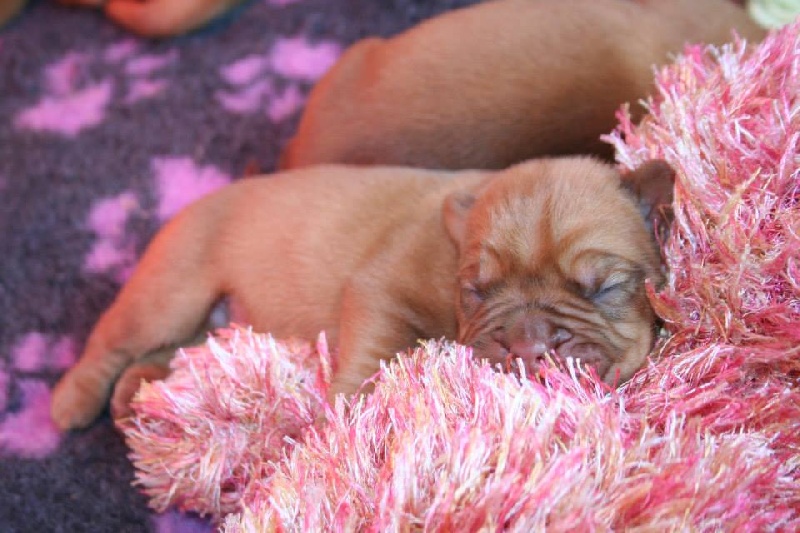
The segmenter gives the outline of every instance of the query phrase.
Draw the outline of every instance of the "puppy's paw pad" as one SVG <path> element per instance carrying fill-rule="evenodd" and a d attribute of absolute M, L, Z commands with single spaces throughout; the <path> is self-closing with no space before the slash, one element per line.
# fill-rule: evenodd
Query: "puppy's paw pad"
<path fill-rule="evenodd" d="M 165 366 L 156 364 L 133 365 L 125 371 L 115 386 L 111 402 L 111 411 L 112 417 L 116 420 L 130 416 L 132 412 L 130 405 L 132 399 L 140 387 L 143 381 L 149 382 L 163 379 L 169 375 L 169 368 Z"/>
<path fill-rule="evenodd" d="M 68 375 L 58 384 L 53 392 L 51 403 L 51 418 L 57 427 L 63 431 L 84 428 L 91 424 L 101 412 L 105 399 L 95 394 L 88 393 L 76 384 Z"/>

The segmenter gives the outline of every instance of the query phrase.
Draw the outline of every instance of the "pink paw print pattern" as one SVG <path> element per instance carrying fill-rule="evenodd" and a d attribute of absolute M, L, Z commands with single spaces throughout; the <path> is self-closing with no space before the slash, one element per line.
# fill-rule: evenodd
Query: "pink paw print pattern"
<path fill-rule="evenodd" d="M 10 375 L 6 369 L 4 363 L 0 360 L 0 413 L 6 411 L 8 407 L 10 390 Z"/>
<path fill-rule="evenodd" d="M 14 123 L 17 128 L 74 137 L 83 131 L 97 126 L 104 121 L 116 95 L 122 95 L 122 103 L 128 105 L 157 96 L 167 88 L 167 81 L 158 77 L 160 71 L 178 60 L 178 53 L 175 49 L 159 55 L 139 53 L 140 44 L 131 38 L 111 45 L 99 52 L 69 52 L 45 69 L 43 75 L 43 95 L 37 103 L 17 113 Z M 103 72 L 93 77 L 92 71 Z"/>
<path fill-rule="evenodd" d="M 305 99 L 302 85 L 316 82 L 334 63 L 342 52 L 340 44 L 329 41 L 312 42 L 302 37 L 278 39 L 268 53 L 263 55 L 256 54 L 247 56 L 222 68 L 219 73 L 230 89 L 218 91 L 215 97 L 222 107 L 232 113 L 241 114 L 249 114 L 265 109 L 268 117 L 274 122 L 283 121 L 301 108 Z M 277 90 L 276 75 L 288 81 L 282 90 Z"/>
<path fill-rule="evenodd" d="M 21 393 L 21 407 L 15 411 L 6 413 L 0 422 L 0 455 L 11 455 L 24 458 L 37 459 L 45 457 L 55 451 L 61 441 L 61 434 L 50 419 L 50 390 L 47 384 L 42 380 L 30 378 L 17 379 L 17 385 Z"/>
<path fill-rule="evenodd" d="M 50 419 L 50 390 L 48 384 L 34 375 L 38 373 L 63 370 L 73 365 L 77 356 L 76 344 L 72 338 L 67 336 L 55 337 L 38 332 L 30 332 L 22 337 L 12 349 L 11 360 L 12 369 L 0 368 L 0 411 L 5 412 L 0 418 L 0 454 L 33 459 L 45 457 L 55 451 L 61 441 L 61 434 Z M 12 373 L 16 379 L 16 385 L 19 392 L 18 405 L 10 412 Z"/>
<path fill-rule="evenodd" d="M 152 164 L 158 197 L 157 217 L 162 223 L 168 220 L 184 207 L 198 199 L 230 183 L 232 177 L 212 165 L 199 165 L 192 159 L 188 157 L 161 157 L 153 160 Z"/>
<path fill-rule="evenodd" d="M 77 347 L 74 339 L 68 336 L 55 337 L 34 331 L 23 336 L 12 350 L 12 364 L 14 369 L 20 372 L 28 372 L 32 373 L 51 370 L 60 371 L 68 369 L 75 363 L 77 355 Z"/>
<path fill-rule="evenodd" d="M 132 214 L 141 211 L 139 200 L 133 192 L 127 191 L 116 196 L 99 200 L 92 206 L 87 222 L 88 228 L 95 234 L 96 238 L 89 252 L 84 260 L 84 270 L 90 273 L 97 274 L 102 273 L 111 275 L 117 282 L 123 282 L 128 278 L 136 261 L 135 241 L 126 232 L 126 226 Z"/>
<path fill-rule="evenodd" d="M 136 237 L 127 233 L 126 226 L 134 214 L 146 215 L 136 194 L 130 190 L 114 196 L 96 201 L 87 218 L 87 227 L 95 236 L 95 241 L 84 259 L 84 271 L 91 274 L 107 274 L 120 283 L 126 281 L 136 263 Z M 160 223 L 164 223 L 182 208 L 201 197 L 230 183 L 231 177 L 212 165 L 201 165 L 188 157 L 159 157 L 151 160 L 151 170 L 155 186 L 157 204 L 155 216 Z"/>

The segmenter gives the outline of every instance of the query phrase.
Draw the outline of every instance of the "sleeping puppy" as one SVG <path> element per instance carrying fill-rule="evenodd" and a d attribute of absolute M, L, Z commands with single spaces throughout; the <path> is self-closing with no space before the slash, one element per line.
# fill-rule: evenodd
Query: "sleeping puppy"
<path fill-rule="evenodd" d="M 653 342 L 653 315 L 645 294 L 645 280 L 660 281 L 660 263 L 653 241 L 630 190 L 638 191 L 647 205 L 669 201 L 673 175 L 664 162 L 649 162 L 622 179 L 612 167 L 587 157 L 535 160 L 497 172 L 475 171 L 447 172 L 385 167 L 324 166 L 240 181 L 189 206 L 159 232 L 128 282 L 92 332 L 80 362 L 65 375 L 54 391 L 51 415 L 60 428 L 86 427 L 100 413 L 119 378 L 111 413 L 122 417 L 141 379 L 162 378 L 168 371 L 168 355 L 178 346 L 200 336 L 214 303 L 225 297 L 257 331 L 313 339 L 324 329 L 340 354 L 330 394 L 354 392 L 379 369 L 380 361 L 415 345 L 418 339 L 447 337 L 474 346 L 476 356 L 507 366 L 517 356 L 532 370 L 551 349 L 560 357 L 576 357 L 594 366 L 605 381 L 626 380 L 643 362 Z"/>
<path fill-rule="evenodd" d="M 451 169 L 482 168 L 497 169 L 541 155 L 592 153 L 609 157 L 612 149 L 597 139 L 616 125 L 615 111 L 628 101 L 641 113 L 637 102 L 651 93 L 654 65 L 665 63 L 671 53 L 681 52 L 686 41 L 721 44 L 732 40 L 732 28 L 748 40 L 757 41 L 765 34 L 740 7 L 727 0 L 495 0 L 452 11 L 431 19 L 391 39 L 370 38 L 354 44 L 313 89 L 295 136 L 282 153 L 281 168 L 292 168 L 321 163 L 382 164 Z"/>

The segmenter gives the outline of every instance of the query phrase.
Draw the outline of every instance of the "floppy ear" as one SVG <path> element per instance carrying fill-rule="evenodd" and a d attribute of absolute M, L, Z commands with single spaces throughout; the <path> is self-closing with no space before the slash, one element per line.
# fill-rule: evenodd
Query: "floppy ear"
<path fill-rule="evenodd" d="M 632 171 L 622 176 L 622 183 L 638 200 L 641 212 L 647 222 L 651 224 L 654 220 L 659 224 L 668 224 L 671 220 L 671 207 L 673 196 L 675 177 L 675 172 L 669 164 L 658 158 L 644 163 Z"/>
<path fill-rule="evenodd" d="M 442 215 L 445 228 L 451 238 L 458 248 L 462 248 L 466 234 L 466 225 L 469 212 L 474 204 L 477 196 L 473 190 L 456 191 L 449 194 L 445 199 L 443 203 L 443 210 Z"/>

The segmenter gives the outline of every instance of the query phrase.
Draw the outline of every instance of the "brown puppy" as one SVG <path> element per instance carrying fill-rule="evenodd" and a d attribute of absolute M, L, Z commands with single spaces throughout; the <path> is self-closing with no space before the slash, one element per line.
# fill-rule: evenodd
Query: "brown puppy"
<path fill-rule="evenodd" d="M 449 169 L 500 168 L 541 155 L 588 153 L 611 156 L 611 148 L 597 139 L 616 125 L 615 112 L 625 102 L 636 103 L 651 91 L 654 65 L 666 62 L 670 53 L 680 52 L 686 42 L 723 43 L 732 40 L 732 28 L 749 40 L 759 40 L 764 33 L 741 8 L 726 0 L 496 0 L 445 13 L 388 40 L 372 38 L 355 43 L 313 90 L 295 136 L 282 154 L 281 168 L 292 168 L 321 163 L 384 164 Z"/>
<path fill-rule="evenodd" d="M 59 383 L 53 395 L 52 416 L 61 428 L 85 427 L 97 416 L 123 371 L 112 405 L 115 414 L 123 414 L 140 378 L 162 377 L 168 370 L 159 350 L 189 341 L 201 331 L 214 302 L 226 295 L 256 330 L 312 339 L 323 329 L 341 353 L 331 393 L 351 393 L 379 368 L 379 361 L 414 345 L 421 338 L 451 337 L 476 346 L 476 355 L 506 364 L 513 353 L 533 368 L 548 349 L 592 363 L 607 381 L 628 378 L 642 363 L 651 346 L 653 316 L 644 293 L 644 279 L 659 280 L 659 258 L 635 202 L 612 167 L 587 158 L 531 161 L 501 172 L 444 172 L 384 167 L 368 168 L 327 166 L 240 181 L 191 205 L 163 228 L 150 245 L 135 272 L 91 334 L 82 359 Z M 625 178 L 655 200 L 665 199 L 652 191 L 671 190 L 671 175 L 662 164 L 647 164 Z"/>

